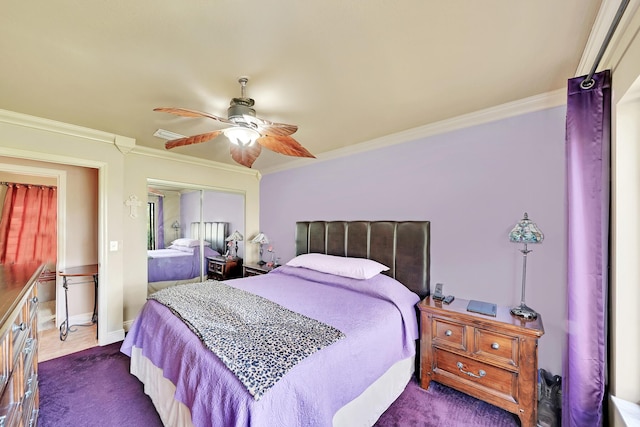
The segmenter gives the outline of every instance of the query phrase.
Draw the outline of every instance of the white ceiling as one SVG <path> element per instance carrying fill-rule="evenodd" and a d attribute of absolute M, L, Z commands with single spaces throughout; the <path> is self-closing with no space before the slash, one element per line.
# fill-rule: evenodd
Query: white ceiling
<path fill-rule="evenodd" d="M 509 102 L 561 89 L 577 72 L 602 0 L 436 0 L 328 0 L 318 1 L 208 0 L 178 1 L 138 0 L 84 1 L 58 0 L 37 2 L 21 1 L 3 2 L 0 18 L 0 108 L 135 138 L 138 145 L 164 150 L 164 140 L 152 136 L 160 128 L 189 136 L 222 128 L 218 122 L 207 119 L 183 118 L 152 111 L 154 107 L 185 107 L 225 117 L 230 98 L 240 96 L 238 76 L 250 76 L 247 95 L 254 99 L 258 118 L 299 125 L 295 138 L 315 155 Z M 219 140 L 178 148 L 171 151 L 232 164 L 226 142 Z M 253 166 L 258 171 L 276 167 L 294 159 L 264 150 Z"/>

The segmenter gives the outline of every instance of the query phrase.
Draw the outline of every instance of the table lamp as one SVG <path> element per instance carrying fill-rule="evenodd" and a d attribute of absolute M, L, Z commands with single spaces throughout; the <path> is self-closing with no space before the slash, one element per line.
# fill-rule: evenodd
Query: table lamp
<path fill-rule="evenodd" d="M 259 244 L 259 250 L 260 260 L 258 261 L 258 265 L 263 265 L 267 263 L 263 260 L 263 245 L 269 243 L 269 239 L 268 238 L 264 233 L 260 232 L 259 234 L 254 237 L 251 241 L 253 243 Z"/>
<path fill-rule="evenodd" d="M 228 242 L 233 242 L 235 245 L 235 251 L 233 256 L 234 258 L 238 256 L 238 241 L 243 241 L 243 235 L 237 230 L 235 230 L 230 236 L 225 239 Z"/>
<path fill-rule="evenodd" d="M 541 243 L 545 237 L 535 223 L 528 218 L 526 211 L 523 218 L 514 227 L 509 234 L 509 238 L 511 242 L 524 244 L 524 248 L 520 250 L 523 255 L 522 287 L 521 294 L 521 301 L 520 305 L 511 309 L 511 313 L 516 316 L 529 320 L 533 320 L 537 318 L 537 313 L 525 304 L 525 298 L 526 268 L 527 260 L 527 256 L 532 250 L 528 249 L 528 244 L 534 244 Z"/>

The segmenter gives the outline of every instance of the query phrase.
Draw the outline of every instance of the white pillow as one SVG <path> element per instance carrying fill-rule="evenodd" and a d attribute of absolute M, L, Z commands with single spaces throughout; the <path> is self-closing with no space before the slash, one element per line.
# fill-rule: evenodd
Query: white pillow
<path fill-rule="evenodd" d="M 200 246 L 200 240 L 196 239 L 184 238 L 173 240 L 172 245 L 179 246 L 193 247 Z M 210 246 L 210 242 L 204 241 L 204 246 Z"/>
<path fill-rule="evenodd" d="M 296 267 L 302 267 L 326 273 L 357 279 L 368 279 L 383 271 L 389 270 L 388 267 L 375 261 L 363 258 L 357 258 L 328 255 L 317 253 L 301 254 L 290 261 L 286 265 Z"/>

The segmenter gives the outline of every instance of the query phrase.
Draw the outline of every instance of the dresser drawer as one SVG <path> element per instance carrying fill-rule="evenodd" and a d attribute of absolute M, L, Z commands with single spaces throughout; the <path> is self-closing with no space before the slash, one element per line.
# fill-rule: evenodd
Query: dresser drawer
<path fill-rule="evenodd" d="M 37 340 L 32 338 L 28 338 L 22 353 L 23 360 L 22 365 L 23 369 L 23 373 L 22 377 L 24 381 L 24 390 L 28 390 L 33 379 L 36 373 L 36 367 L 34 361 L 36 360 L 37 344 Z"/>
<path fill-rule="evenodd" d="M 24 309 L 19 312 L 9 330 L 11 346 L 10 351 L 10 364 L 14 362 L 18 357 L 30 332 L 30 321 L 27 315 L 26 317 Z"/>
<path fill-rule="evenodd" d="M 27 303 L 25 306 L 26 313 L 28 318 L 33 322 L 37 315 L 38 307 L 39 302 L 37 294 L 37 286 L 34 286 L 31 291 L 28 298 Z"/>
<path fill-rule="evenodd" d="M 5 331 L 7 332 L 0 337 L 0 390 L 4 389 L 7 382 L 8 382 L 10 370 L 10 346 L 9 339 L 10 331 Z"/>
<path fill-rule="evenodd" d="M 466 351 L 466 329 L 464 325 L 454 322 L 446 320 L 435 318 L 432 323 L 433 327 L 432 337 L 433 335 L 433 344 L 439 346 L 460 350 Z"/>
<path fill-rule="evenodd" d="M 475 342 L 474 353 L 479 356 L 513 368 L 518 367 L 519 363 L 518 358 L 518 339 L 519 338 L 486 330 L 479 328 L 475 328 L 474 333 Z"/>
<path fill-rule="evenodd" d="M 0 398 L 0 426 L 10 426 L 15 425 L 20 417 L 20 406 L 21 392 L 20 388 L 16 386 L 16 380 L 13 376 L 10 377 L 6 388 Z"/>
<path fill-rule="evenodd" d="M 433 368 L 437 375 L 445 375 L 456 381 L 471 384 L 476 388 L 481 389 L 491 394 L 496 395 L 503 399 L 513 402 L 517 400 L 517 381 L 518 377 L 517 373 L 511 372 L 488 364 L 439 349 L 435 349 Z"/>
<path fill-rule="evenodd" d="M 22 420 L 23 426 L 35 426 L 37 422 L 37 418 L 38 412 L 37 403 L 39 399 L 38 382 L 37 375 L 34 371 L 29 379 L 28 386 L 25 390 L 24 396 L 21 404 L 22 414 Z"/>

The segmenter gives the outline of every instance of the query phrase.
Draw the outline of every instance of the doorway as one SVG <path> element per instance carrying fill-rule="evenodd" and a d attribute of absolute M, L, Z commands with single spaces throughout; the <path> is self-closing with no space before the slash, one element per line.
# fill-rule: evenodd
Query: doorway
<path fill-rule="evenodd" d="M 43 185 L 56 187 L 58 191 L 56 227 L 57 231 L 56 260 L 47 264 L 38 286 L 39 308 L 39 331 L 57 329 L 65 316 L 64 291 L 61 280 L 56 273 L 62 267 L 80 263 L 97 263 L 98 251 L 98 170 L 84 167 L 54 164 L 46 162 L 0 157 L 0 181 L 36 185 Z M 92 287 L 79 285 L 69 292 L 69 314 L 75 323 L 83 323 L 93 310 L 94 292 Z M 1 196 L 1 204 L 4 200 L 4 192 Z M 66 224 L 74 224 L 67 228 Z"/>

